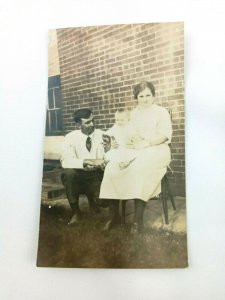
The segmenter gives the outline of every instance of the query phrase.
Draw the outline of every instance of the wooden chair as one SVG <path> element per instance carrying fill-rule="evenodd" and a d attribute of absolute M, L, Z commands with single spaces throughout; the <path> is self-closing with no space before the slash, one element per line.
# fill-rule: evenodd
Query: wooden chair
<path fill-rule="evenodd" d="M 167 200 L 169 199 L 171 202 L 173 209 L 176 210 L 176 208 L 173 195 L 170 187 L 167 173 L 166 173 L 163 178 L 161 182 L 161 192 L 160 196 L 162 201 L 164 216 L 166 225 L 167 224 L 169 224 L 168 215 L 168 211 Z"/>
<path fill-rule="evenodd" d="M 167 200 L 169 199 L 171 202 L 173 209 L 176 210 L 176 208 L 174 198 L 170 187 L 167 172 L 162 179 L 161 184 L 161 192 L 159 196 L 149 199 L 150 200 L 161 200 L 162 202 L 163 210 L 165 221 L 165 222 L 168 226 L 169 222 L 168 213 L 168 209 Z M 123 200 L 122 203 L 122 210 L 121 212 L 122 224 L 125 224 L 126 214 L 126 202 L 129 200 Z"/>

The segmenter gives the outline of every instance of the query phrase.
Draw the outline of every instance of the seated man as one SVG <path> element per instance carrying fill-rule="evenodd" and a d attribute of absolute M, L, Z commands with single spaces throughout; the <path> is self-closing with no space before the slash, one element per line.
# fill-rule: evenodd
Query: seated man
<path fill-rule="evenodd" d="M 85 108 L 75 111 L 74 116 L 74 121 L 78 124 L 80 129 L 71 132 L 65 136 L 61 160 L 62 167 L 63 169 L 61 178 L 66 190 L 66 194 L 73 213 L 73 215 L 68 225 L 73 225 L 79 222 L 81 216 L 81 212 L 79 208 L 79 194 L 83 193 L 87 195 L 90 210 L 96 213 L 100 211 L 96 201 L 98 200 L 100 187 L 103 175 L 103 171 L 106 163 L 103 158 L 104 150 L 102 140 L 103 131 L 96 129 L 93 115 L 91 110 Z"/>

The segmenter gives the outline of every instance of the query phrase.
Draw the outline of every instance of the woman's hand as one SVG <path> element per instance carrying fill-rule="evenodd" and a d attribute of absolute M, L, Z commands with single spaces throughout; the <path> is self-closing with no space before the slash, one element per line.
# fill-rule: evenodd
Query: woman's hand
<path fill-rule="evenodd" d="M 141 149 L 147 148 L 151 146 L 150 141 L 149 139 L 146 139 L 139 136 L 140 137 L 135 137 L 133 138 L 131 143 L 129 144 L 127 144 L 127 148 L 140 150 Z"/>
<path fill-rule="evenodd" d="M 149 139 L 146 139 L 138 135 L 136 135 L 132 137 L 129 143 L 126 144 L 126 148 L 131 149 L 137 149 L 137 150 L 146 148 L 151 146 Z"/>
<path fill-rule="evenodd" d="M 150 147 L 150 143 L 149 140 L 145 139 L 141 139 L 143 140 L 136 141 L 135 144 L 135 149 L 140 150 L 140 149 L 144 149 Z"/>
<path fill-rule="evenodd" d="M 159 136 L 158 134 L 153 137 L 155 138 L 148 139 L 142 138 L 144 139 L 134 141 L 134 148 L 137 149 L 142 149 L 158 145 L 165 143 L 167 140 L 168 142 L 168 138 L 164 136 L 160 135 Z"/>
<path fill-rule="evenodd" d="M 135 135 L 131 137 L 130 141 L 126 144 L 126 148 L 131 149 L 136 149 L 136 145 L 141 141 L 144 139 L 138 135 Z"/>

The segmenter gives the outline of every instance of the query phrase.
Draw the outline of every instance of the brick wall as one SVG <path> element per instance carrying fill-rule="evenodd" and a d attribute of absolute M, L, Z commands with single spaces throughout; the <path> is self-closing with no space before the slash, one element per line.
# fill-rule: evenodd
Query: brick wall
<path fill-rule="evenodd" d="M 61 29 L 57 30 L 63 105 L 63 119 L 65 134 L 75 128 L 72 116 L 73 111 L 81 107 L 87 107 L 92 108 L 97 120 L 97 128 L 108 129 L 114 122 L 114 113 L 118 108 L 125 107 L 132 109 L 136 104 L 132 92 L 132 87 L 143 80 L 152 81 L 156 88 L 156 95 L 155 102 L 171 110 L 173 123 L 172 158 L 171 166 L 174 172 L 170 179 L 176 195 L 185 195 L 185 171 L 184 142 L 184 77 L 184 56 L 183 23 L 155 23 L 151 24 L 140 24 L 73 28 Z"/>

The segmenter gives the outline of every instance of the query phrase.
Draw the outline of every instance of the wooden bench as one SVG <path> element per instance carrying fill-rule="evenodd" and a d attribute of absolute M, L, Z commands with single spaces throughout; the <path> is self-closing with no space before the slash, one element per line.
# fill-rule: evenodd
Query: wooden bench
<path fill-rule="evenodd" d="M 65 189 L 61 182 L 60 175 L 61 177 L 61 169 L 60 158 L 62 150 L 63 140 L 64 142 L 64 136 L 46 136 L 44 140 L 44 160 L 43 169 L 42 190 L 42 194 L 41 196 L 42 204 L 46 204 L 49 205 L 49 201 L 56 199 L 61 196 L 65 194 Z"/>

